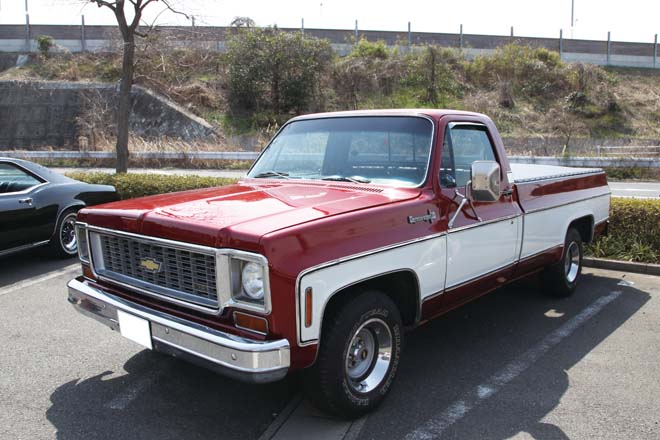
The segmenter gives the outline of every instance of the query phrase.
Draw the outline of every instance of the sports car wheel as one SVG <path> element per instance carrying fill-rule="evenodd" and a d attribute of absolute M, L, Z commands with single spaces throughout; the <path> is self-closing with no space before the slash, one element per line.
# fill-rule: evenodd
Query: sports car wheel
<path fill-rule="evenodd" d="M 77 253 L 77 241 L 75 233 L 76 211 L 74 210 L 67 210 L 60 216 L 53 236 L 49 244 L 51 252 L 55 256 L 63 258 L 74 257 Z"/>

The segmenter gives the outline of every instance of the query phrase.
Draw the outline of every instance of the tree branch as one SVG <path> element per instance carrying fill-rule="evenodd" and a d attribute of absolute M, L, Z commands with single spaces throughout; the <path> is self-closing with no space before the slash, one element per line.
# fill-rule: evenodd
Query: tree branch
<path fill-rule="evenodd" d="M 164 5 L 165 5 L 167 9 L 176 14 L 178 14 L 184 16 L 185 18 L 190 20 L 191 17 L 187 14 L 181 11 L 176 10 L 175 8 L 171 6 L 170 1 L 171 0 L 161 0 Z M 154 0 L 150 0 L 148 1 L 152 1 Z"/>
<path fill-rule="evenodd" d="M 104 6 L 110 8 L 111 10 L 116 11 L 117 1 L 111 2 L 103 0 L 90 0 L 90 2 L 96 3 L 99 8 Z"/>

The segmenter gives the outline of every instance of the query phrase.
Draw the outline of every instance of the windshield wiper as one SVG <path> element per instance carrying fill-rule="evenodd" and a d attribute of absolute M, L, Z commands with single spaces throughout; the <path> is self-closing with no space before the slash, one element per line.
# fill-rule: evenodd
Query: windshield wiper
<path fill-rule="evenodd" d="M 261 178 L 274 177 L 288 179 L 289 177 L 289 173 L 285 172 L 269 171 L 265 171 L 267 172 L 262 172 L 252 177 L 257 178 Z"/>
<path fill-rule="evenodd" d="M 370 180 L 360 176 L 354 176 L 348 177 L 336 175 L 332 175 L 334 176 L 330 176 L 324 177 L 320 180 L 335 181 L 341 181 L 357 183 L 369 183 L 372 181 Z"/>

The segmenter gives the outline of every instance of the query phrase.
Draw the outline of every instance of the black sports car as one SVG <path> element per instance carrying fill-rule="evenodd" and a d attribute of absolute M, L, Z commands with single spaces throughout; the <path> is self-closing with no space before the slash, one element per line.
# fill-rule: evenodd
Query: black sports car
<path fill-rule="evenodd" d="M 0 157 L 0 256 L 47 244 L 53 254 L 60 257 L 69 257 L 77 254 L 77 242 L 75 234 L 76 212 L 83 207 L 118 200 L 117 192 L 113 186 L 87 184 L 66 177 L 37 164 L 23 160 Z"/>

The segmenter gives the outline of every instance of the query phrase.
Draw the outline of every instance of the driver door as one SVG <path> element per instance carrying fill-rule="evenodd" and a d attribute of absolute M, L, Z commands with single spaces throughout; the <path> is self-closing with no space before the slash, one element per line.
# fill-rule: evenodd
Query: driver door
<path fill-rule="evenodd" d="M 448 229 L 447 244 L 447 263 L 444 306 L 453 307 L 468 301 L 495 286 L 508 280 L 519 255 L 522 220 L 522 211 L 510 193 L 503 192 L 496 202 L 474 202 L 466 204 L 461 211 L 456 212 L 462 199 L 466 194 L 466 188 L 470 183 L 470 172 L 472 163 L 477 160 L 499 161 L 488 128 L 481 123 L 448 123 L 442 153 L 440 178 L 442 198 L 449 199 L 448 220 L 455 220 Z"/>
<path fill-rule="evenodd" d="M 31 175 L 21 168 L 9 162 L 0 162 L 0 252 L 45 240 L 49 238 L 43 235 L 44 228 L 42 223 L 47 220 L 43 215 L 38 215 L 36 204 L 32 193 L 36 186 L 40 185 L 44 182 L 35 176 Z"/>

